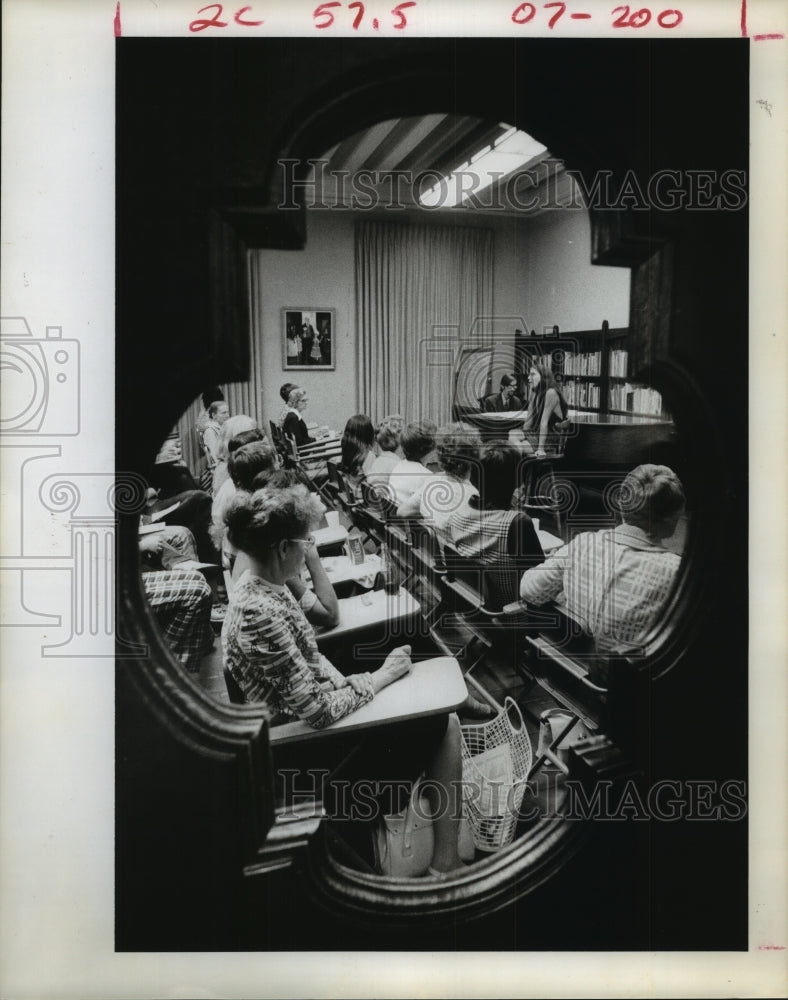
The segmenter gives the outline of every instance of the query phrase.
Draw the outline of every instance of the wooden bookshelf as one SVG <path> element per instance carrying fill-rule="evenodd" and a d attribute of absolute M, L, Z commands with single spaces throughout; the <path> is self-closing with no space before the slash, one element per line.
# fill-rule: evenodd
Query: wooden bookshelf
<path fill-rule="evenodd" d="M 605 320 L 600 329 L 573 331 L 544 337 L 516 336 L 515 351 L 517 361 L 518 391 L 526 407 L 529 393 L 527 374 L 532 359 L 547 359 L 561 386 L 570 409 L 582 412 L 647 417 L 657 420 L 663 418 L 661 402 L 655 390 L 632 384 L 629 377 L 628 328 L 611 328 Z M 657 401 L 660 406 L 659 413 L 652 408 Z"/>

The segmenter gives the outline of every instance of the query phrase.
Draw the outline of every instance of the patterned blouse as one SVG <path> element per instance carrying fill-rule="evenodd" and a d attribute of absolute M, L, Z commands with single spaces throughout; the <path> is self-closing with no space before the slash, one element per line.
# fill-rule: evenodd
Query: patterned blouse
<path fill-rule="evenodd" d="M 286 587 L 277 586 L 246 571 L 236 584 L 222 630 L 222 640 L 224 663 L 250 702 L 263 702 L 272 713 L 301 719 L 315 728 L 324 728 L 370 701 L 371 695 L 360 695 L 348 686 L 346 678 L 319 652 L 313 630 L 293 596 Z"/>

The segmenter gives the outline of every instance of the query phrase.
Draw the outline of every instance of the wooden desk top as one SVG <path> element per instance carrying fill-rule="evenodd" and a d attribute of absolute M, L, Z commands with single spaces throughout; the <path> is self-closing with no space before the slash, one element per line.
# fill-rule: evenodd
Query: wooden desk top
<path fill-rule="evenodd" d="M 326 557 L 321 560 L 325 569 L 330 583 L 335 586 L 340 583 L 355 581 L 361 583 L 366 578 L 370 579 L 369 586 L 373 586 L 374 578 L 381 568 L 382 563 L 379 556 L 372 554 L 368 554 L 363 564 L 354 564 L 348 555 Z M 307 587 L 312 587 L 311 578 L 307 583 Z"/>
<path fill-rule="evenodd" d="M 309 740 L 317 740 L 339 730 L 347 732 L 358 731 L 388 723 L 399 722 L 455 711 L 467 698 L 467 689 L 457 660 L 451 657 L 438 657 L 413 664 L 412 672 L 379 692 L 372 701 L 325 729 L 314 729 L 301 720 L 273 727 L 269 731 L 272 746 Z"/>
<path fill-rule="evenodd" d="M 408 591 L 401 587 L 397 594 L 388 595 L 384 590 L 376 591 L 339 600 L 339 608 L 340 620 L 338 625 L 332 628 L 315 629 L 319 640 L 344 636 L 385 621 L 393 621 L 416 615 L 420 610 L 420 604 Z"/>
<path fill-rule="evenodd" d="M 329 526 L 313 530 L 312 534 L 318 549 L 341 544 L 347 541 L 348 537 L 347 529 L 341 525 L 334 527 Z"/>
<path fill-rule="evenodd" d="M 562 539 L 540 528 L 537 533 L 539 541 L 544 552 L 547 553 L 563 546 L 565 543 Z"/>

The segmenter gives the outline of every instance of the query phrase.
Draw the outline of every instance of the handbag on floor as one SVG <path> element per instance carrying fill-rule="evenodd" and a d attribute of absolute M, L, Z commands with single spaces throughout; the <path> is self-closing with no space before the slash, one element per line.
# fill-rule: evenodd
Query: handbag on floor
<path fill-rule="evenodd" d="M 431 812 L 426 798 L 420 794 L 420 779 L 413 784 L 408 806 L 400 812 L 382 816 L 375 828 L 374 842 L 375 864 L 378 871 L 384 875 L 402 877 L 418 877 L 426 874 L 433 858 L 434 838 Z"/>

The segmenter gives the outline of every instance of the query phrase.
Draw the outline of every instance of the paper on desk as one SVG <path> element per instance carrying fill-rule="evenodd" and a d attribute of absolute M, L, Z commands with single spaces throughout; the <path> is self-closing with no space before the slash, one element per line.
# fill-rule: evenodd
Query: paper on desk
<path fill-rule="evenodd" d="M 150 515 L 152 523 L 162 520 L 166 516 L 179 508 L 181 502 L 177 501 L 176 503 L 160 511 L 155 512 Z"/>
<path fill-rule="evenodd" d="M 143 535 L 165 531 L 165 525 L 160 523 L 141 524 L 141 523 L 138 528 L 139 535 Z"/>

